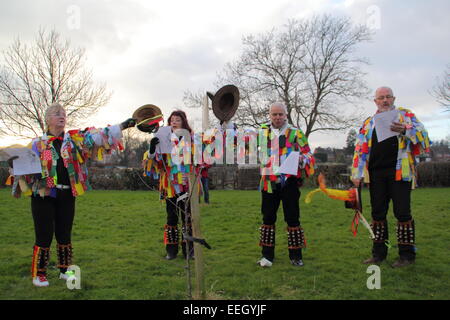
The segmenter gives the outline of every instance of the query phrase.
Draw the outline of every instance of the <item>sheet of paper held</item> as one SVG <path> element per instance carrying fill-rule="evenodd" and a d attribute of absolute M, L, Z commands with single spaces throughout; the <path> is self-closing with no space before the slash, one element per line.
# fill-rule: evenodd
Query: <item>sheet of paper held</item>
<path fill-rule="evenodd" d="M 40 173 L 42 172 L 41 163 L 39 157 L 32 149 L 26 148 L 5 148 L 1 150 L 1 151 L 9 156 L 8 158 L 15 156 L 20 157 L 14 160 L 13 161 L 13 175 L 20 175 Z"/>
<path fill-rule="evenodd" d="M 279 168 L 277 172 L 286 174 L 297 175 L 299 163 L 299 151 L 294 151 L 289 154 L 289 155 L 283 162 Z"/>
<path fill-rule="evenodd" d="M 159 139 L 159 143 L 156 148 L 159 148 L 159 153 L 166 154 L 170 154 L 172 149 L 171 134 L 172 134 L 171 127 L 172 126 L 164 126 L 159 128 L 155 135 Z"/>
<path fill-rule="evenodd" d="M 393 110 L 379 113 L 374 116 L 375 125 L 378 142 L 385 140 L 393 136 L 399 135 L 399 133 L 391 130 L 390 127 L 392 123 L 398 121 L 398 115 L 399 111 L 396 109 Z"/>

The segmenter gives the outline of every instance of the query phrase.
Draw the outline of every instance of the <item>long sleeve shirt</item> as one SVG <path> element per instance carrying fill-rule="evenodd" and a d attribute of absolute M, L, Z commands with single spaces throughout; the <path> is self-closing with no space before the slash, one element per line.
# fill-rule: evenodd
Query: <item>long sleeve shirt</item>
<path fill-rule="evenodd" d="M 399 107 L 399 112 L 397 122 L 402 123 L 406 125 L 406 132 L 397 136 L 397 147 L 396 151 L 395 176 L 395 181 L 408 181 L 412 182 L 412 188 L 414 188 L 416 183 L 415 156 L 429 152 L 430 142 L 426 129 L 411 110 Z M 356 141 L 352 167 L 352 179 L 364 179 L 364 182 L 370 183 L 369 176 L 369 166 L 370 162 L 379 162 L 379 157 L 387 156 L 373 151 L 375 124 L 373 115 L 365 120 L 359 131 Z"/>
<path fill-rule="evenodd" d="M 121 139 L 122 135 L 120 125 L 115 125 L 101 129 L 97 129 L 93 127 L 82 130 L 69 130 L 59 137 L 55 137 L 47 133 L 40 137 L 34 139 L 29 146 L 39 157 L 41 162 L 42 172 L 37 174 L 33 174 L 14 177 L 13 195 L 17 197 L 22 193 L 28 195 L 50 196 L 56 197 L 56 185 L 70 185 L 74 197 L 78 196 L 91 189 L 88 180 L 88 173 L 86 165 L 87 159 L 92 158 L 102 159 L 104 152 L 108 153 L 116 149 L 123 150 Z"/>
<path fill-rule="evenodd" d="M 144 153 L 143 160 L 144 176 L 149 176 L 156 180 L 159 179 L 159 191 L 163 198 L 172 198 L 183 192 L 187 192 L 189 189 L 189 174 L 194 168 L 192 162 L 192 157 L 191 153 L 192 141 L 184 141 L 188 138 L 177 137 L 173 132 L 170 136 L 171 141 L 178 149 L 173 150 L 182 150 L 185 148 L 189 148 L 188 152 L 186 152 L 175 161 L 171 153 L 162 153 L 160 148 L 157 147 L 153 153 L 150 153 L 150 150 Z M 190 161 L 186 161 L 186 157 L 189 157 Z"/>
<path fill-rule="evenodd" d="M 275 129 L 269 124 L 262 125 L 259 132 L 258 144 L 260 152 L 267 153 L 267 161 L 261 161 L 261 170 L 260 191 L 265 191 L 271 193 L 273 189 L 273 184 L 279 183 L 284 184 L 285 180 L 291 177 L 302 178 L 307 177 L 314 174 L 315 164 L 315 160 L 310 149 L 307 138 L 304 134 L 301 129 L 292 126 L 286 123 L 281 129 Z M 299 151 L 299 163 L 296 175 L 286 174 L 277 172 L 273 162 L 275 160 L 272 155 L 272 140 L 278 138 L 278 150 L 279 164 L 282 164 L 289 155 L 294 151 Z"/>

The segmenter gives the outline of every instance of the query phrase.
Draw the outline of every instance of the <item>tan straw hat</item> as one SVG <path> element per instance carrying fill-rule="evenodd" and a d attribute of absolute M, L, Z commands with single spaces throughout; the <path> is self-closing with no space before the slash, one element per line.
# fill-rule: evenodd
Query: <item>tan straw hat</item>
<path fill-rule="evenodd" d="M 233 85 L 226 85 L 221 88 L 217 91 L 215 95 L 208 93 L 208 95 L 212 101 L 212 107 L 214 115 L 221 121 L 229 121 L 234 115 L 239 105 L 239 91 L 237 87 Z"/>
<path fill-rule="evenodd" d="M 140 107 L 133 112 L 132 118 L 136 119 L 136 124 L 137 128 L 141 131 L 150 133 L 156 131 L 159 127 L 159 122 L 163 121 L 163 116 L 160 108 L 152 104 L 147 104 Z"/>

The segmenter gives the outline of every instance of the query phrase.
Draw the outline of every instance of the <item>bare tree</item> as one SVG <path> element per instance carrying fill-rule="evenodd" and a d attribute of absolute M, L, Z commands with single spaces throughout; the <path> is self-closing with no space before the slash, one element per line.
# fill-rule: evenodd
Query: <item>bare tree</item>
<path fill-rule="evenodd" d="M 346 146 L 344 149 L 345 153 L 349 155 L 353 155 L 355 147 L 355 144 L 357 136 L 357 132 L 353 127 L 348 133 L 346 140 Z"/>
<path fill-rule="evenodd" d="M 239 88 L 241 97 L 240 106 L 235 117 L 237 124 L 247 126 L 257 126 L 267 121 L 267 107 L 270 103 L 282 100 L 287 106 L 289 123 L 302 128 L 307 136 L 316 131 L 349 129 L 362 118 L 356 108 L 347 108 L 353 106 L 368 95 L 369 91 L 365 82 L 362 67 L 369 63 L 366 59 L 355 56 L 357 45 L 371 39 L 371 31 L 365 26 L 353 25 L 350 19 L 324 15 L 306 20 L 291 20 L 280 30 L 275 29 L 257 36 L 251 35 L 243 38 L 243 51 L 239 59 L 226 65 L 223 72 L 218 78 L 217 87 L 231 83 Z"/>
<path fill-rule="evenodd" d="M 203 108 L 205 98 L 207 90 L 206 90 L 201 89 L 196 92 L 194 92 L 187 90 L 184 92 L 183 99 L 183 103 L 185 107 L 192 108 Z M 211 100 L 209 100 L 209 123 L 210 127 L 215 127 L 219 125 L 219 121 L 214 115 L 212 111 L 212 107 Z M 216 93 L 213 90 L 212 93 Z M 197 120 L 201 120 L 201 118 Z"/>
<path fill-rule="evenodd" d="M 94 113 L 109 101 L 111 94 L 106 92 L 105 84 L 94 85 L 92 78 L 92 72 L 84 69 L 85 57 L 85 50 L 80 48 L 72 48 L 68 40 L 64 41 L 55 30 L 48 32 L 40 28 L 34 44 L 29 46 L 16 39 L 10 47 L 3 52 L 4 64 L 0 70 L 0 135 L 13 135 L 23 137 L 33 137 L 45 131 L 45 121 L 44 116 L 45 110 L 52 102 L 59 102 L 66 110 L 69 126 L 78 125 L 83 120 Z"/>
<path fill-rule="evenodd" d="M 448 64 L 442 76 L 442 78 L 437 78 L 437 79 L 436 83 L 431 92 L 432 96 L 437 100 L 437 102 L 444 106 L 447 111 L 450 111 L 450 64 Z"/>
<path fill-rule="evenodd" d="M 206 90 L 201 89 L 196 92 L 194 92 L 187 90 L 184 92 L 183 99 L 184 106 L 188 107 L 189 108 L 195 108 L 202 107 L 203 105 L 203 100 L 206 94 Z"/>
<path fill-rule="evenodd" d="M 135 128 L 131 128 L 123 131 L 123 145 L 124 149 L 123 152 L 115 152 L 112 158 L 112 162 L 117 165 L 129 167 L 133 167 L 140 168 L 141 166 L 144 153 L 148 150 L 149 146 L 150 138 L 150 134 L 141 132 Z"/>

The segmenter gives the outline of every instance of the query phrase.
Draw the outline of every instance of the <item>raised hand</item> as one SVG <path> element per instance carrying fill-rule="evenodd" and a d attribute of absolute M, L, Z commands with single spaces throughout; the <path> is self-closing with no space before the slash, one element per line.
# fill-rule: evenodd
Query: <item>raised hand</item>
<path fill-rule="evenodd" d="M 396 122 L 393 122 L 390 127 L 391 131 L 398 132 L 404 134 L 406 132 L 406 128 L 405 124 Z"/>
<path fill-rule="evenodd" d="M 361 179 L 351 179 L 355 187 L 359 187 L 361 182 Z"/>
<path fill-rule="evenodd" d="M 150 143 L 150 147 L 149 150 L 150 154 L 153 154 L 155 151 L 156 146 L 159 142 L 159 138 L 158 137 L 154 137 L 151 141 Z"/>
<path fill-rule="evenodd" d="M 18 156 L 14 156 L 12 157 L 7 160 L 7 161 L 10 168 L 13 168 L 13 160 L 17 159 L 20 157 Z"/>
<path fill-rule="evenodd" d="M 136 124 L 136 119 L 130 118 L 121 123 L 121 128 L 122 130 L 126 129 L 130 127 L 134 127 Z"/>

